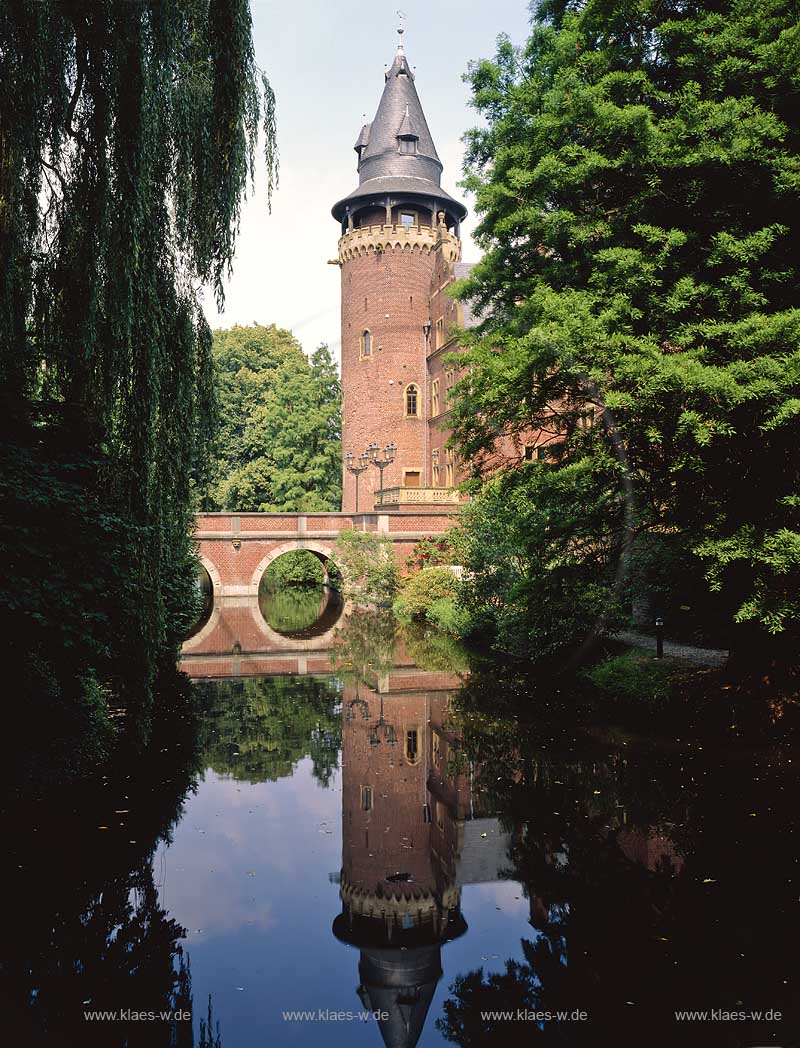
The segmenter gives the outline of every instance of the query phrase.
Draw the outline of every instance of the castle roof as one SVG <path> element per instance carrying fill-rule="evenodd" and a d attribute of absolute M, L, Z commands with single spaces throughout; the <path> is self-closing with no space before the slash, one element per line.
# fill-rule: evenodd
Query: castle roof
<path fill-rule="evenodd" d="M 423 197 L 434 207 L 441 206 L 460 219 L 465 216 L 467 210 L 440 187 L 442 168 L 414 83 L 415 78 L 400 42 L 391 67 L 385 73 L 385 86 L 373 121 L 362 127 L 355 145 L 358 158 L 359 185 L 353 192 L 335 204 L 332 210 L 334 217 L 341 221 L 350 206 L 362 202 L 367 203 L 371 198 L 389 195 Z M 415 149 L 400 151 L 400 139 L 413 141 Z"/>

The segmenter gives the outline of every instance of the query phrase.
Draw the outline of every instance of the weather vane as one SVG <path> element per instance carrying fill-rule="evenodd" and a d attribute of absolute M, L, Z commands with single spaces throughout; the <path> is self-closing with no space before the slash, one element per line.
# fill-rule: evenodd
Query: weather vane
<path fill-rule="evenodd" d="M 399 39 L 398 46 L 398 50 L 402 52 L 403 48 L 403 35 L 405 31 L 404 27 L 406 18 L 405 12 L 401 10 L 397 10 L 396 14 L 397 14 L 400 24 L 397 29 Z"/>

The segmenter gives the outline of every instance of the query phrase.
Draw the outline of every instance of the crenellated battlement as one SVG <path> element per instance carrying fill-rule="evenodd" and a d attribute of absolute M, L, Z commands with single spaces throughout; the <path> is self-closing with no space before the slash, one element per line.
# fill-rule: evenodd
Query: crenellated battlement
<path fill-rule="evenodd" d="M 378 253 L 397 250 L 408 250 L 429 253 L 439 245 L 451 261 L 458 261 L 461 256 L 460 240 L 442 225 L 433 228 L 419 224 L 408 227 L 398 224 L 370 225 L 352 229 L 340 238 L 338 259 L 340 264 L 371 251 Z"/>

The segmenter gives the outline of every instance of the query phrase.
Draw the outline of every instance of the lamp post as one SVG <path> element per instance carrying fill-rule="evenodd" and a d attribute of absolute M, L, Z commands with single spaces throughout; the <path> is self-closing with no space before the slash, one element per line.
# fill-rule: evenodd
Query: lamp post
<path fill-rule="evenodd" d="M 394 461 L 397 447 L 393 442 L 388 444 L 382 449 L 377 444 L 373 442 L 367 447 L 366 452 L 368 458 L 380 471 L 379 505 L 382 506 L 383 498 L 383 473 L 385 468 Z M 381 450 L 384 454 L 381 457 Z"/>
<path fill-rule="evenodd" d="M 369 457 L 365 451 L 358 457 L 358 461 L 362 464 L 359 466 L 353 466 L 354 457 L 352 452 L 348 452 L 345 457 L 346 459 L 346 465 L 348 472 L 355 476 L 355 512 L 358 513 L 359 503 L 359 476 L 368 468 L 369 462 Z"/>
<path fill-rule="evenodd" d="M 664 618 L 660 616 L 655 619 L 656 635 L 656 658 L 661 659 L 663 658 L 664 650 Z"/>
<path fill-rule="evenodd" d="M 380 745 L 382 741 L 393 747 L 397 742 L 397 737 L 394 727 L 384 720 L 383 694 L 380 695 L 380 716 L 378 722 L 368 732 L 369 743 L 373 747 Z M 381 732 L 383 736 L 381 740 Z"/>

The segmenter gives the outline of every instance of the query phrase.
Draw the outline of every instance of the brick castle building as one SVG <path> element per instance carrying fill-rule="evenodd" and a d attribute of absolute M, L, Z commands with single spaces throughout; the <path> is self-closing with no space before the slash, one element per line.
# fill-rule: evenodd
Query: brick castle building
<path fill-rule="evenodd" d="M 343 406 L 343 450 L 357 459 L 369 445 L 397 445 L 395 456 L 383 472 L 383 507 L 459 502 L 453 487 L 460 479 L 453 451 L 447 448 L 447 398 L 454 374 L 442 362 L 451 346 L 450 328 L 471 326 L 470 310 L 444 293 L 449 284 L 466 275 L 470 267 L 461 262 L 460 226 L 467 208 L 441 188 L 441 164 L 417 92 L 401 38 L 373 121 L 363 126 L 355 144 L 359 185 L 333 206 L 332 213 L 342 227 L 337 262 L 341 271 L 341 343 Z M 380 484 L 379 469 L 369 467 L 359 477 L 359 509 L 373 509 Z M 343 464 L 343 512 L 356 509 L 356 479 Z"/>

